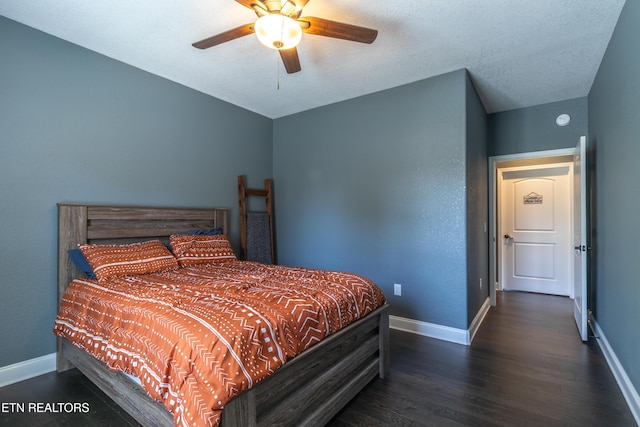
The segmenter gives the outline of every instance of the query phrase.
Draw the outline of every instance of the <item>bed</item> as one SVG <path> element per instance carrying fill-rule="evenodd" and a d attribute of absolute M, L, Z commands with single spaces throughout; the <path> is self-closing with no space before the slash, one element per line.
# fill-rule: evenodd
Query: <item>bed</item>
<path fill-rule="evenodd" d="M 224 405 L 220 425 L 226 427 L 234 426 L 287 425 L 324 425 L 350 400 L 375 377 L 384 377 L 389 369 L 388 305 L 384 304 L 365 316 L 323 339 L 288 361 L 264 380 L 238 395 Z M 190 230 L 220 227 L 226 232 L 228 225 L 228 211 L 224 209 L 120 206 L 61 203 L 58 207 L 59 232 L 58 237 L 58 284 L 59 302 L 70 283 L 83 275 L 69 259 L 67 250 L 74 248 L 80 243 L 119 244 L 154 239 L 166 242 L 170 235 Z M 174 426 L 174 418 L 163 404 L 151 398 L 140 385 L 118 371 L 109 369 L 106 365 L 66 339 L 57 337 L 57 370 L 62 371 L 76 367 L 141 424 L 147 426 Z"/>

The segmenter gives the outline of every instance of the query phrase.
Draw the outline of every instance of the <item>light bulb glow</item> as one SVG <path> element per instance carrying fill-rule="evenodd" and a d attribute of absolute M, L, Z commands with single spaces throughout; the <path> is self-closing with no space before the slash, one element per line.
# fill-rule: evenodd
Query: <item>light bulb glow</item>
<path fill-rule="evenodd" d="M 260 17 L 255 23 L 254 27 L 256 35 L 261 43 L 270 48 L 281 50 L 293 48 L 299 44 L 302 35 L 302 31 L 298 23 L 293 19 L 286 16 L 275 13 Z"/>

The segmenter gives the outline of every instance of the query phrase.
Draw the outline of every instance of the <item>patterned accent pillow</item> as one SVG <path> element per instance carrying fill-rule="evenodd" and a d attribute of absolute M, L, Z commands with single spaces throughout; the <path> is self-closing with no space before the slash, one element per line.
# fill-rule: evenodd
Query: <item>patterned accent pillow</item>
<path fill-rule="evenodd" d="M 237 260 L 226 235 L 215 235 L 211 236 L 203 235 L 170 235 L 170 242 L 172 250 L 180 266 L 187 266 L 208 263 L 214 261 Z"/>
<path fill-rule="evenodd" d="M 175 258 L 164 244 L 158 240 L 153 240 L 144 242 L 120 245 L 108 245 L 80 244 L 79 247 L 98 279 L 102 280 L 111 277 L 150 273 L 178 268 L 179 266 Z"/>

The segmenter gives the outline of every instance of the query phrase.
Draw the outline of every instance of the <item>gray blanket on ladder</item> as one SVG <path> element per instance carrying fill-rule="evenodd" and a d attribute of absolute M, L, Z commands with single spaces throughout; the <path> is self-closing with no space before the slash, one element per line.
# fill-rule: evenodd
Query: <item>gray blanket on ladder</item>
<path fill-rule="evenodd" d="M 246 229 L 247 260 L 268 264 L 272 264 L 271 242 L 269 216 L 267 212 L 247 212 L 247 231 Z"/>

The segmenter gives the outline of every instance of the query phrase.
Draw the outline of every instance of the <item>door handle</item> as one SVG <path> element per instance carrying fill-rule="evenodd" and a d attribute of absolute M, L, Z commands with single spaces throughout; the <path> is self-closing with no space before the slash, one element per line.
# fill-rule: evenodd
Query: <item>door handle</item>
<path fill-rule="evenodd" d="M 506 235 L 505 233 L 504 238 L 509 239 L 514 239 L 511 235 L 507 234 Z"/>

